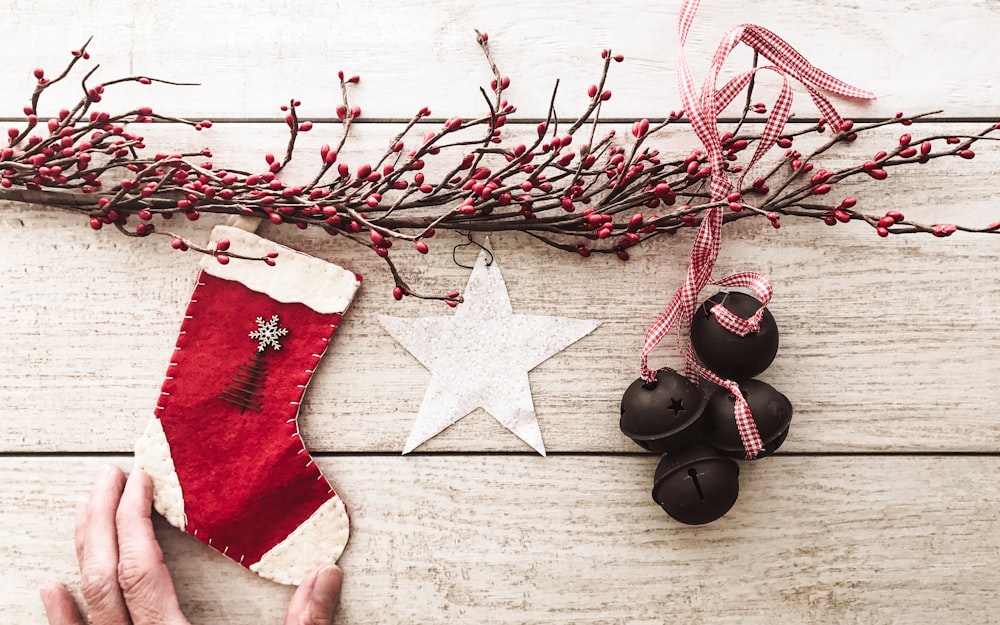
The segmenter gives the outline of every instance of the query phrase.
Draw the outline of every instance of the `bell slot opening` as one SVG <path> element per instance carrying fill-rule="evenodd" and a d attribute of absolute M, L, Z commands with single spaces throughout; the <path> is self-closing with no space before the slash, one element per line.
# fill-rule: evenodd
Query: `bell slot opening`
<path fill-rule="evenodd" d="M 696 468 L 692 467 L 688 469 L 688 473 L 695 487 L 697 493 L 700 500 L 704 501 L 705 499 L 704 493 L 700 484 L 698 477 L 698 473 Z"/>

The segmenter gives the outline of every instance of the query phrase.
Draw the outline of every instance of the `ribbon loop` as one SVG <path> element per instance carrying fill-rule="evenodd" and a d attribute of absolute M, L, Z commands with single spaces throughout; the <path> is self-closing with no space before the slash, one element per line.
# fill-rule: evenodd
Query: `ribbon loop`
<path fill-rule="evenodd" d="M 789 83 L 790 78 L 802 84 L 833 132 L 841 132 L 843 120 L 823 92 L 858 99 L 874 99 L 874 94 L 852 86 L 814 67 L 788 43 L 767 29 L 751 24 L 743 24 L 727 30 L 716 50 L 699 94 L 696 90 L 683 48 L 701 0 L 684 0 L 679 13 L 678 28 L 679 51 L 678 78 L 682 106 L 695 133 L 704 147 L 711 174 L 710 184 L 711 202 L 718 205 L 707 209 L 693 244 L 685 282 L 673 296 L 668 306 L 647 331 L 640 357 L 640 375 L 648 381 L 655 380 L 656 373 L 648 367 L 648 355 L 673 327 L 676 331 L 678 351 L 684 356 L 686 376 L 694 382 L 703 379 L 728 389 L 735 399 L 735 418 L 747 458 L 754 458 L 764 448 L 748 405 L 735 381 L 723 379 L 699 364 L 687 336 L 701 290 L 710 284 L 748 289 L 758 297 L 763 306 L 749 319 L 743 319 L 719 304 L 710 310 L 724 328 L 741 336 L 757 331 L 772 292 L 771 284 L 763 275 L 753 272 L 738 273 L 719 280 L 712 280 L 712 272 L 720 251 L 724 208 L 720 206 L 734 187 L 728 173 L 718 126 L 718 116 L 749 83 L 756 71 L 774 71 L 782 80 L 782 86 L 762 132 L 756 149 L 737 184 L 737 192 L 741 191 L 743 179 L 752 168 L 778 141 L 791 111 L 793 93 Z M 716 87 L 723 65 L 730 52 L 742 41 L 773 64 L 741 72 L 720 89 Z"/>
<path fill-rule="evenodd" d="M 791 109 L 792 92 L 787 79 L 792 78 L 803 85 L 821 114 L 835 132 L 840 132 L 843 120 L 823 92 L 855 99 L 875 99 L 874 93 L 852 86 L 813 66 L 791 45 L 768 29 L 752 24 L 737 25 L 726 32 L 715 52 L 699 96 L 696 92 L 693 79 L 684 52 L 687 36 L 701 0 L 685 0 L 681 7 L 678 28 L 680 46 L 679 55 L 679 82 L 682 104 L 694 130 L 706 149 L 713 178 L 711 182 L 712 200 L 716 201 L 726 196 L 732 188 L 726 169 L 717 122 L 718 115 L 746 85 L 751 74 L 744 72 L 717 92 L 716 85 L 725 61 L 731 51 L 741 42 L 750 47 L 772 63 L 767 69 L 776 73 L 782 78 L 783 86 L 769 116 L 756 151 L 745 171 L 749 170 L 779 139 Z"/>
<path fill-rule="evenodd" d="M 709 310 L 723 328 L 743 338 L 749 334 L 758 332 L 764 308 L 762 308 L 754 315 L 747 319 L 745 319 L 731 312 L 721 304 L 715 304 Z"/>
<path fill-rule="evenodd" d="M 741 337 L 759 331 L 760 323 L 773 292 L 772 286 L 765 276 L 756 272 L 741 272 L 710 283 L 718 286 L 740 288 L 751 291 L 761 303 L 759 309 L 749 318 L 745 319 L 731 312 L 721 304 L 715 304 L 709 311 L 725 329 Z"/>

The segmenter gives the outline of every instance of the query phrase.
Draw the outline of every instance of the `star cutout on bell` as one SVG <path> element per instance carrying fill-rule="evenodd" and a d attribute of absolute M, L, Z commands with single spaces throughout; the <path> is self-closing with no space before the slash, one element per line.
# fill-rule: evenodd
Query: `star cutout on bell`
<path fill-rule="evenodd" d="M 498 264 L 491 254 L 488 239 L 475 264 L 464 293 L 464 303 L 460 304 L 453 315 L 415 318 L 380 316 L 379 321 L 383 328 L 431 372 L 431 378 L 403 451 L 404 455 L 480 407 L 543 456 L 545 451 L 530 391 L 528 372 L 549 358 L 590 333 L 599 326 L 599 322 L 559 317 L 515 314 Z"/>

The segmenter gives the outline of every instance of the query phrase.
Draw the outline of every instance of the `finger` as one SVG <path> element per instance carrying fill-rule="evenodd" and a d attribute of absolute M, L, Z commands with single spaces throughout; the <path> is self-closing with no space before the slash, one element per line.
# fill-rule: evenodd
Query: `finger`
<path fill-rule="evenodd" d="M 324 565 L 308 574 L 293 596 L 286 614 L 285 625 L 331 625 L 333 621 L 333 615 L 339 603 L 342 583 L 342 571 L 335 565 Z"/>
<path fill-rule="evenodd" d="M 84 543 L 85 531 L 87 524 L 87 516 L 89 501 L 89 497 L 85 496 L 81 496 L 77 501 L 75 511 L 74 544 L 78 563 L 82 562 L 84 557 Z"/>
<path fill-rule="evenodd" d="M 117 524 L 119 551 L 118 580 L 124 594 L 125 600 L 135 625 L 144 625 L 156 623 L 187 623 L 180 609 L 171 577 L 163 561 L 162 551 L 156 540 L 151 520 L 153 486 L 149 477 L 143 470 L 135 470 L 128 478 L 117 513 Z"/>
<path fill-rule="evenodd" d="M 107 466 L 100 472 L 86 507 L 86 513 L 79 541 L 81 546 L 78 551 L 82 556 L 79 561 L 81 576 L 80 590 L 89 611 L 90 622 L 96 625 L 126 625 L 130 622 L 124 599 L 117 579 L 118 561 L 118 548 L 115 516 L 126 478 L 121 470 L 113 466 Z"/>
<path fill-rule="evenodd" d="M 309 613 L 309 603 L 312 591 L 316 581 L 316 576 L 321 567 L 317 567 L 307 573 L 300 583 L 296 591 L 293 595 L 286 612 L 285 625 L 300 625 L 306 622 L 304 619 Z"/>
<path fill-rule="evenodd" d="M 71 595 L 62 584 L 52 583 L 41 587 L 39 591 L 49 625 L 83 625 L 83 619 Z"/>

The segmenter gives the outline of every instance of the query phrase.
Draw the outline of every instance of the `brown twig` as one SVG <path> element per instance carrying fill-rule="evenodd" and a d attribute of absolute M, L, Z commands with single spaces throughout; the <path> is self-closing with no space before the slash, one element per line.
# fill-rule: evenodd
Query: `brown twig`
<path fill-rule="evenodd" d="M 705 187 L 710 170 L 701 152 L 671 158 L 652 146 L 662 130 L 681 117 L 674 112 L 658 125 L 639 119 L 632 127 L 632 138 L 623 142 L 613 131 L 596 140 L 603 105 L 612 97 L 606 85 L 612 61 L 624 60 L 605 49 L 599 78 L 588 90 L 587 107 L 563 129 L 555 108 L 556 82 L 546 116 L 531 141 L 519 142 L 504 135 L 508 119 L 517 109 L 504 98 L 510 82 L 495 63 L 485 33 L 476 33 L 493 78 L 489 89 L 481 89 L 488 111 L 476 119 L 451 118 L 422 137 L 412 136 L 431 112 L 423 107 L 390 141 L 379 158 L 353 169 L 337 160 L 361 111 L 349 101 L 349 89 L 360 78 L 339 73 L 342 101 L 336 108 L 342 128 L 334 147 L 322 146 L 320 167 L 304 186 L 289 185 L 275 176 L 295 157 L 298 134 L 312 130 L 312 123 L 300 119 L 297 99 L 283 107 L 290 136 L 282 159 L 267 155 L 268 170 L 260 174 L 218 167 L 198 160 L 211 157 L 210 150 L 148 158 L 143 138 L 130 130 L 131 125 L 155 119 L 186 124 L 200 130 L 212 124 L 171 117 L 142 106 L 117 116 L 93 110 L 106 87 L 126 82 L 183 84 L 135 75 L 88 86 L 98 67 L 89 68 L 81 80 L 84 98 L 43 125 L 34 112 L 47 87 L 70 76 L 80 61 L 89 58 L 84 44 L 55 78 L 46 80 L 41 69 L 23 125 L 8 129 L 8 146 L 0 151 L 0 199 L 57 206 L 86 215 L 95 230 L 111 224 L 128 236 L 167 235 L 175 247 L 240 259 L 238 254 L 203 248 L 156 229 L 156 222 L 180 215 L 195 221 L 202 214 L 245 215 L 343 236 L 385 259 L 395 285 L 394 295 L 443 300 L 453 305 L 462 299 L 457 293 L 430 296 L 412 289 L 397 266 L 393 241 L 406 243 L 425 254 L 437 229 L 471 232 L 520 231 L 551 247 L 580 254 L 612 253 L 627 261 L 629 248 L 651 238 L 700 224 L 700 215 L 711 206 Z M 1000 232 L 1000 223 L 981 227 L 913 222 L 894 210 L 881 215 L 862 211 L 853 197 L 828 202 L 833 187 L 858 177 L 885 178 L 889 169 L 949 157 L 970 159 L 976 142 L 993 140 L 994 125 L 975 135 L 911 137 L 904 133 L 898 144 L 869 160 L 827 172 L 819 166 L 822 156 L 868 132 L 893 124 L 904 127 L 929 113 L 906 118 L 899 116 L 839 132 L 806 155 L 793 148 L 795 139 L 826 128 L 822 123 L 784 135 L 780 143 L 788 154 L 745 188 L 726 221 L 762 215 L 778 228 L 782 215 L 818 219 L 829 225 L 855 220 L 873 227 L 879 235 L 927 233 L 942 237 L 957 231 L 988 233 Z M 730 171 L 738 172 L 744 151 L 757 145 L 760 136 L 745 132 L 744 121 L 751 112 L 763 113 L 763 105 L 752 105 L 752 80 L 741 119 L 722 141 Z M 424 173 L 431 158 L 445 163 L 437 177 Z M 273 264 L 272 256 L 256 259 Z"/>

